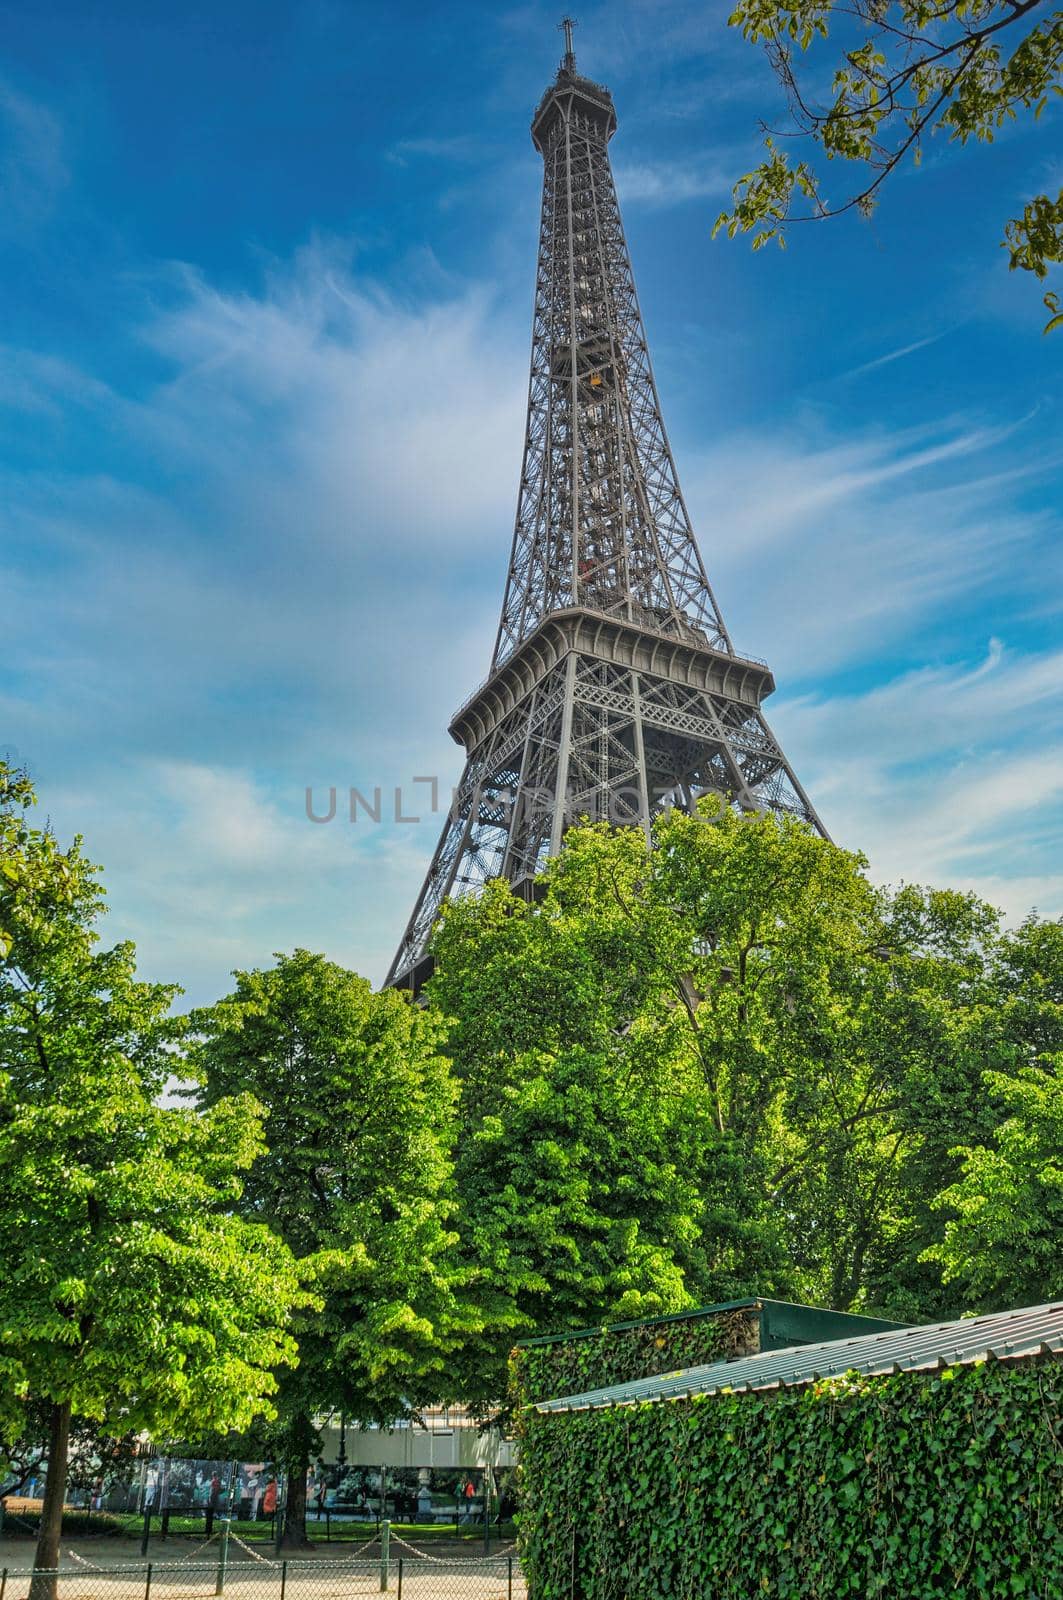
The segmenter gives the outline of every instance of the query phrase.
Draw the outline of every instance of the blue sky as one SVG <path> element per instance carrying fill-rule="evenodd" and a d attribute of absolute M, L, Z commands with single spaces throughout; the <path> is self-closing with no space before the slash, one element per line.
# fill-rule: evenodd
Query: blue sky
<path fill-rule="evenodd" d="M 58 832 L 81 830 L 110 887 L 109 936 L 136 938 L 145 974 L 182 982 L 194 1002 L 225 992 L 228 972 L 302 943 L 380 979 L 412 904 L 439 828 L 412 776 L 456 780 L 462 756 L 444 731 L 450 714 L 487 670 L 508 557 L 522 440 L 540 174 L 527 123 L 560 55 L 556 6 L 189 2 L 0 4 L 0 593 L 0 743 L 30 765 Z M 998 248 L 1003 221 L 1060 174 L 1060 111 L 974 152 L 933 145 L 921 170 L 895 180 L 876 216 L 795 230 L 787 252 L 710 239 L 711 224 L 776 107 L 767 65 L 723 25 L 729 5 L 625 1 L 580 7 L 579 66 L 611 87 L 619 113 L 614 164 L 668 427 L 708 568 L 736 643 L 774 666 L 770 719 L 835 838 L 869 853 L 875 877 L 971 886 L 1017 917 L 1062 912 L 1061 335 L 1044 340 L 1039 295 Z M 402 789 L 420 824 L 306 821 L 305 788 Z"/>

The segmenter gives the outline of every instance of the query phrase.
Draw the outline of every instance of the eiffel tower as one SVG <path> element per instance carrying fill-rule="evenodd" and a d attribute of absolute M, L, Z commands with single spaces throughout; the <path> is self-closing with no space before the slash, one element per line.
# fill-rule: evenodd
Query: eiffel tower
<path fill-rule="evenodd" d="M 571 19 L 565 19 L 565 57 L 535 112 L 530 133 L 544 165 L 527 423 L 513 545 L 498 634 L 488 677 L 453 716 L 449 731 L 469 757 L 441 837 L 386 983 L 419 989 L 432 969 L 427 942 L 442 901 L 501 875 L 527 896 L 546 857 L 557 852 L 567 825 L 584 817 L 646 827 L 656 813 L 676 805 L 690 809 L 704 791 L 722 793 L 738 808 L 788 813 L 826 832 L 759 708 L 776 685 L 766 663 L 736 652 L 711 589 L 683 498 L 664 426 L 609 160 L 608 144 L 618 125 L 610 91 L 576 72 Z"/>

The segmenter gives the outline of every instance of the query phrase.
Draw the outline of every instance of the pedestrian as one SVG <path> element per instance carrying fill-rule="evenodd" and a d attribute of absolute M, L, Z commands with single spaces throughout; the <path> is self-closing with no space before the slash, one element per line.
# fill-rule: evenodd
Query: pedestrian
<path fill-rule="evenodd" d="M 261 1520 L 272 1520 L 276 1514 L 278 1495 L 278 1487 L 276 1477 L 272 1476 L 269 1480 L 262 1499 L 261 1510 Z"/>

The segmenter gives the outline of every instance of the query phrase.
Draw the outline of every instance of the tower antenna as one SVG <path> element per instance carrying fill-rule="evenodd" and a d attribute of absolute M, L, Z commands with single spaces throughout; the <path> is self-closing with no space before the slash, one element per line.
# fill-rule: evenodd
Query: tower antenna
<path fill-rule="evenodd" d="M 578 25 L 576 19 L 566 16 L 558 25 L 559 31 L 563 31 L 565 35 L 566 49 L 562 64 L 563 70 L 571 73 L 575 73 L 575 55 L 573 47 L 573 28 Z"/>

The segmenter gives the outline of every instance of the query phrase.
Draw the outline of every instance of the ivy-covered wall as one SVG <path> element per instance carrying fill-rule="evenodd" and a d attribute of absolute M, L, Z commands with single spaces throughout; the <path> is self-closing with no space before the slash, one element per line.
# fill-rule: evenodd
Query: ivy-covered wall
<path fill-rule="evenodd" d="M 800 1389 L 706 1396 L 684 1401 L 545 1416 L 527 1412 L 523 1439 L 521 1541 L 531 1600 L 695 1600 L 754 1600 L 836 1600 L 848 1596 L 917 1600 L 1043 1600 L 1063 1594 L 1063 1365 L 1045 1362 L 993 1363 L 885 1377 L 836 1379 Z M 577 1587 L 572 1587 L 573 1529 L 576 1533 Z"/>
<path fill-rule="evenodd" d="M 710 1314 L 624 1326 L 606 1327 L 592 1333 L 517 1347 L 512 1354 L 510 1370 L 511 1395 L 517 1409 L 526 1402 L 572 1394 L 756 1352 L 759 1348 L 759 1312 L 750 1306 Z"/>

